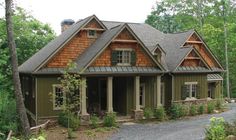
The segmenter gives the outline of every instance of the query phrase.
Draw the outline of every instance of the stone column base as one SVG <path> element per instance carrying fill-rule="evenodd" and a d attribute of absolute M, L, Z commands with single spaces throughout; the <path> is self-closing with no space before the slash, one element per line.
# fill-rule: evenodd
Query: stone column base
<path fill-rule="evenodd" d="M 90 121 L 90 115 L 88 114 L 84 114 L 86 115 L 80 115 L 81 126 L 82 125 L 89 125 Z"/>
<path fill-rule="evenodd" d="M 136 120 L 140 120 L 143 119 L 143 114 L 144 116 L 143 111 L 144 110 L 135 110 L 132 112 L 132 116 L 131 117 Z"/>

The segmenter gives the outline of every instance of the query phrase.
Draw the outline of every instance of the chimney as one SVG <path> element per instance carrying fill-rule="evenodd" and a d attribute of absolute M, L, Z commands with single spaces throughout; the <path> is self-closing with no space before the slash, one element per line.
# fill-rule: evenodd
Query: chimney
<path fill-rule="evenodd" d="M 75 21 L 71 19 L 64 19 L 61 23 L 61 32 L 63 32 L 73 24 L 75 23 Z"/>

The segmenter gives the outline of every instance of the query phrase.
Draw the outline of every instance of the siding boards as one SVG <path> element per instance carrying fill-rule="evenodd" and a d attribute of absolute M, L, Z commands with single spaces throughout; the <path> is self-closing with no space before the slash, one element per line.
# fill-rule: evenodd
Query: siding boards
<path fill-rule="evenodd" d="M 207 95 L 208 90 L 207 79 L 207 75 L 205 74 L 175 74 L 174 77 L 175 77 L 174 82 L 174 101 L 182 100 L 181 99 L 181 88 L 184 84 L 186 82 L 198 82 L 200 93 L 200 98 L 207 98 L 208 94 Z"/>
<path fill-rule="evenodd" d="M 58 77 L 38 77 L 37 80 L 37 113 L 39 118 L 42 117 L 48 117 L 57 116 L 60 111 L 56 110 L 53 110 L 53 105 L 52 98 L 49 94 L 51 91 L 51 93 L 53 92 L 53 88 L 52 85 L 54 84 L 58 84 L 61 82 L 58 79 Z"/>

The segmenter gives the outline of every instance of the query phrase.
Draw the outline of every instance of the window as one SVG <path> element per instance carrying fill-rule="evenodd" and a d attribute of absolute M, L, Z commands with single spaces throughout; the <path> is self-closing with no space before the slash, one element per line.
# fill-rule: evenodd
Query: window
<path fill-rule="evenodd" d="M 140 106 L 143 108 L 145 105 L 145 84 L 140 84 L 140 99 L 139 97 Z"/>
<path fill-rule="evenodd" d="M 131 61 L 131 51 L 129 50 L 121 50 L 117 51 L 117 60 L 118 66 L 119 64 L 122 65 L 130 65 Z"/>
<path fill-rule="evenodd" d="M 185 100 L 187 98 L 197 98 L 197 84 L 199 83 L 195 82 L 185 82 L 185 83 L 182 95 L 182 100 Z"/>
<path fill-rule="evenodd" d="M 95 30 L 88 30 L 88 37 L 91 38 L 95 38 L 97 35 Z"/>
<path fill-rule="evenodd" d="M 53 108 L 54 110 L 58 110 L 62 109 L 62 107 L 64 103 L 64 95 L 62 91 L 62 87 L 59 85 L 53 85 Z"/>

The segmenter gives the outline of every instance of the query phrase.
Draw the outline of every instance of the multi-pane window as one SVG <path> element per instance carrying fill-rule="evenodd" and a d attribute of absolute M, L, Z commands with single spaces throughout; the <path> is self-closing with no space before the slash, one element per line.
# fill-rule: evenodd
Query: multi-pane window
<path fill-rule="evenodd" d="M 125 64 L 129 65 L 131 61 L 131 51 L 129 50 L 120 50 L 118 51 L 117 52 L 117 63 L 120 64 Z"/>
<path fill-rule="evenodd" d="M 95 38 L 97 35 L 95 30 L 88 30 L 88 37 L 93 38 Z"/>
<path fill-rule="evenodd" d="M 186 89 L 186 93 L 187 95 L 186 96 L 190 98 L 194 97 L 195 98 L 196 98 L 197 92 L 197 82 L 186 82 L 185 85 Z"/>
<path fill-rule="evenodd" d="M 62 89 L 60 85 L 55 85 L 53 86 L 54 90 L 53 88 L 54 92 L 53 97 L 53 106 L 54 110 L 56 110 L 61 109 L 64 103 L 64 95 Z"/>

